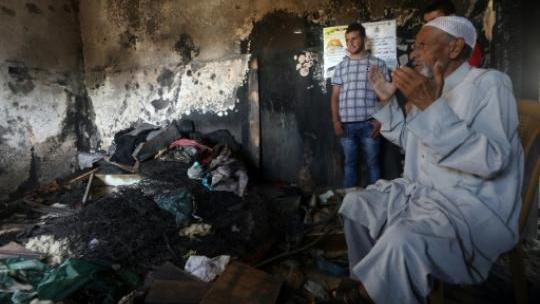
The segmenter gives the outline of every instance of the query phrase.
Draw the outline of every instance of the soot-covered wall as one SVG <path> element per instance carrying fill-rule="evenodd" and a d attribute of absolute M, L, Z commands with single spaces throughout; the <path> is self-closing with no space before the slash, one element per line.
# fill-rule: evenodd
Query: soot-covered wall
<path fill-rule="evenodd" d="M 322 75 L 322 28 L 329 25 L 344 24 L 357 20 L 368 21 L 396 18 L 399 26 L 400 48 L 405 51 L 420 23 L 418 10 L 423 5 L 417 1 L 396 1 L 308 0 L 280 1 L 253 0 L 217 1 L 82 0 L 80 17 L 85 63 L 85 77 L 88 93 L 92 101 L 101 148 L 107 147 L 116 132 L 141 121 L 162 125 L 181 117 L 194 118 L 203 129 L 227 128 L 246 145 L 247 119 L 246 77 L 250 57 L 259 61 L 259 83 L 262 165 L 261 171 L 265 177 L 299 183 L 308 188 L 317 185 L 337 185 L 341 175 L 341 151 L 330 125 L 328 87 Z M 476 2 L 456 1 L 461 11 L 482 15 L 483 7 Z"/>
<path fill-rule="evenodd" d="M 82 0 L 81 5 L 81 23 L 85 60 L 86 82 L 96 116 L 96 122 L 102 146 L 108 146 L 117 131 L 141 121 L 162 125 L 180 117 L 191 117 L 196 119 L 199 126 L 211 128 L 227 127 L 240 140 L 242 136 L 241 121 L 244 117 L 241 112 L 239 89 L 243 87 L 248 69 L 249 54 L 241 51 L 241 45 L 248 37 L 255 22 L 274 9 L 285 9 L 299 14 L 324 4 L 324 1 L 167 1 L 133 0 L 129 1 L 93 0 Z"/>
<path fill-rule="evenodd" d="M 202 132 L 225 127 L 245 146 L 249 140 L 248 68 L 250 60 L 258 59 L 260 118 L 261 173 L 268 179 L 295 182 L 307 189 L 317 186 L 336 186 L 340 184 L 342 163 L 341 149 L 330 125 L 329 87 L 322 75 L 322 27 L 327 26 L 396 18 L 398 26 L 398 50 L 401 61 L 405 61 L 409 46 L 421 24 L 419 11 L 426 1 L 400 0 L 199 0 L 80 0 L 18 1 L 0 0 L 1 75 L 0 135 L 2 155 L 0 159 L 0 187 L 3 193 L 45 181 L 73 167 L 76 152 L 108 148 L 115 133 L 139 122 L 166 125 L 177 118 L 192 118 Z M 511 75 L 518 91 L 525 79 L 518 45 L 526 35 L 522 29 L 523 3 L 506 0 L 454 0 L 459 13 L 470 17 L 481 34 L 479 39 L 485 54 L 484 65 L 501 69 Z M 483 33 L 493 29 L 493 39 L 489 41 Z M 486 11 L 494 18 L 485 22 Z"/>
<path fill-rule="evenodd" d="M 0 0 L 0 200 L 7 198 L 10 193 L 27 191 L 42 182 L 47 182 L 60 175 L 70 173 L 74 167 L 78 146 L 89 144 L 76 134 L 85 129 L 85 123 L 90 116 L 85 110 L 84 88 L 82 81 L 82 54 L 76 1 L 67 0 L 42 0 L 38 1 Z"/>
<path fill-rule="evenodd" d="M 342 176 L 342 154 L 339 142 L 333 133 L 330 114 L 329 95 L 331 88 L 322 75 L 322 42 L 321 31 L 324 26 L 339 24 L 347 24 L 353 21 L 376 21 L 386 19 L 397 19 L 398 55 L 401 63 L 405 63 L 415 34 L 421 26 L 420 10 L 424 4 L 419 1 L 330 1 L 328 7 L 301 15 L 287 11 L 273 11 L 256 23 L 249 39 L 249 52 L 258 58 L 259 64 L 262 136 L 262 163 L 265 176 L 274 179 L 282 179 L 299 183 L 304 189 L 311 189 L 315 186 L 340 186 Z M 490 67 L 497 67 L 517 76 L 520 72 L 515 69 L 510 61 L 505 62 L 491 52 L 496 44 L 499 48 L 518 39 L 500 34 L 511 30 L 499 26 L 492 28 L 495 23 L 483 20 L 486 13 L 491 14 L 500 22 L 503 15 L 507 26 L 515 26 L 509 16 L 504 15 L 504 9 L 500 6 L 494 5 L 493 10 L 489 9 L 489 1 L 455 1 L 459 14 L 470 16 L 480 33 L 494 29 L 492 41 L 481 35 L 480 40 L 485 54 L 484 65 Z M 390 162 L 383 159 L 383 177 L 394 178 L 396 161 Z M 513 48 L 505 47 L 505 56 L 516 54 Z"/>

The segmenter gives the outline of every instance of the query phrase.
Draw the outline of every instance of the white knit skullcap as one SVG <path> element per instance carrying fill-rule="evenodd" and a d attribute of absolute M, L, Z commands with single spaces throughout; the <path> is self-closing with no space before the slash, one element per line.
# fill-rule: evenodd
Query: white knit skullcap
<path fill-rule="evenodd" d="M 466 44 L 470 46 L 473 50 L 476 43 L 477 35 L 476 30 L 472 23 L 468 19 L 464 17 L 451 15 L 452 16 L 441 16 L 434 19 L 425 24 L 424 26 L 431 26 L 439 29 L 457 38 L 463 38 Z"/>

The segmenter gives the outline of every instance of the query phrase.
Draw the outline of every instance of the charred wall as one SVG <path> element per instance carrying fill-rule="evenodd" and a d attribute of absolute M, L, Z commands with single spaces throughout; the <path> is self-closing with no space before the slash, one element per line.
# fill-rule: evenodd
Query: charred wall
<path fill-rule="evenodd" d="M 264 175 L 271 179 L 282 179 L 299 183 L 305 190 L 317 186 L 340 186 L 342 177 L 342 151 L 338 140 L 333 133 L 329 101 L 330 84 L 322 77 L 322 40 L 321 33 L 324 26 L 347 24 L 353 21 L 375 21 L 389 19 L 397 19 L 398 49 L 398 56 L 401 63 L 406 63 L 415 34 L 421 26 L 421 13 L 422 3 L 418 1 L 330 1 L 328 6 L 315 11 L 298 14 L 282 10 L 271 12 L 255 24 L 249 39 L 250 48 L 248 52 L 259 59 L 262 136 L 262 162 Z M 487 1 L 455 1 L 459 14 L 470 16 L 480 32 L 484 29 L 483 16 L 487 6 Z M 489 55 L 498 44 L 483 38 L 482 45 L 485 55 L 485 65 L 498 68 L 511 66 L 509 62 L 494 62 L 498 57 Z M 386 161 L 382 164 L 383 176 L 390 177 L 395 176 L 394 164 Z M 509 18 L 503 12 L 499 19 Z"/>
<path fill-rule="evenodd" d="M 415 34 L 421 28 L 421 10 L 425 1 L 336 1 L 314 12 L 307 12 L 301 15 L 283 11 L 275 11 L 268 14 L 255 25 L 250 37 L 250 53 L 259 58 L 261 96 L 263 169 L 266 176 L 275 179 L 283 179 L 297 182 L 306 189 L 315 185 L 340 186 L 342 176 L 342 154 L 340 145 L 332 131 L 329 101 L 330 86 L 322 77 L 322 43 L 320 34 L 323 26 L 346 24 L 356 20 L 363 22 L 390 19 L 397 19 L 398 57 L 400 63 L 406 63 Z M 540 74 L 539 51 L 540 39 L 531 37 L 531 31 L 539 28 L 539 3 L 524 1 L 454 0 L 458 14 L 467 16 L 477 27 L 479 44 L 483 52 L 482 67 L 502 70 L 512 77 L 515 95 L 519 98 L 538 99 Z M 393 163 L 382 160 L 383 177 L 394 175 Z"/>
<path fill-rule="evenodd" d="M 247 99 L 244 93 L 249 58 L 257 58 L 260 64 L 259 77 L 260 84 L 262 173 L 267 178 L 301 183 L 307 186 L 336 184 L 341 174 L 341 150 L 329 126 L 328 86 L 322 76 L 322 26 L 342 24 L 358 19 L 365 20 L 400 17 L 400 30 L 410 31 L 419 24 L 414 18 L 416 9 L 412 4 L 403 7 L 400 2 L 388 1 L 390 8 L 373 1 L 327 0 L 266 1 L 262 0 L 212 1 L 194 1 L 102 0 L 94 1 L 82 0 L 81 5 L 81 26 L 85 64 L 85 81 L 95 114 L 95 119 L 101 148 L 107 148 L 116 132 L 142 121 L 164 126 L 177 118 L 191 118 L 206 131 L 218 128 L 228 128 L 238 140 L 247 143 Z"/>
<path fill-rule="evenodd" d="M 238 96 L 239 89 L 244 86 L 248 69 L 249 54 L 241 52 L 241 44 L 250 33 L 254 23 L 268 12 L 278 8 L 301 12 L 309 9 L 311 5 L 317 6 L 325 1 L 172 1 L 126 0 L 122 1 L 100 0 L 96 1 L 82 0 L 81 5 L 81 23 L 85 60 L 86 82 L 96 115 L 96 123 L 101 141 L 101 147 L 107 147 L 117 131 L 141 121 L 162 125 L 179 118 L 192 118 L 206 130 L 226 126 L 240 141 L 243 136 L 241 121 L 245 121 L 245 113 L 240 113 L 242 96 Z"/>
<path fill-rule="evenodd" d="M 60 175 L 68 173 L 73 169 L 78 145 L 89 145 L 89 141 L 77 135 L 84 133 L 91 134 L 91 110 L 84 95 L 84 87 L 82 81 L 82 57 L 79 24 L 77 16 L 78 5 L 76 1 L 66 0 L 21 1 L 17 0 L 0 0 L 0 199 L 6 199 L 9 193 L 19 193 L 34 187 L 39 183 L 48 182 Z"/>
<path fill-rule="evenodd" d="M 177 118 L 192 118 L 202 132 L 226 127 L 245 146 L 249 138 L 247 84 L 248 61 L 256 58 L 259 63 L 259 92 L 261 128 L 262 174 L 269 179 L 299 183 L 306 188 L 340 184 L 342 163 L 341 148 L 330 126 L 329 86 L 322 75 L 322 27 L 345 24 L 355 21 L 398 20 L 398 60 L 404 62 L 416 32 L 421 25 L 419 11 L 425 1 L 401 0 L 238 0 L 234 1 L 214 0 L 162 0 L 30 0 L 24 1 L 0 0 L 0 38 L 2 42 L 0 53 L 0 192 L 5 193 L 25 189 L 72 170 L 77 150 L 107 149 L 115 133 L 139 122 L 166 125 Z M 524 28 L 537 25 L 538 15 L 527 9 L 527 1 L 493 0 L 494 23 L 483 22 L 490 0 L 455 0 L 458 12 L 471 18 L 481 34 L 479 40 L 485 54 L 484 66 L 502 69 L 512 75 L 517 95 L 538 91 L 540 72 L 525 68 L 525 61 L 538 62 L 537 53 L 520 49 L 519 45 L 539 45 L 528 40 Z M 493 39 L 486 39 L 485 31 L 493 31 Z M 523 13 L 532 18 L 524 22 Z"/>
<path fill-rule="evenodd" d="M 534 100 L 540 100 L 540 37 L 536 34 L 540 28 L 540 1 L 503 1 L 498 8 L 502 13 L 499 15 L 496 42 L 493 46 L 493 51 L 497 53 L 495 65 L 505 68 L 507 73 L 511 76 L 519 97 Z"/>

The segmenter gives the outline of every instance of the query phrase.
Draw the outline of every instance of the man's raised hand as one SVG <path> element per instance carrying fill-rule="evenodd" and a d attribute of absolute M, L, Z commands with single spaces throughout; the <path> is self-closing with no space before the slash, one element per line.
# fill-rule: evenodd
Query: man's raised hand
<path fill-rule="evenodd" d="M 382 102 L 386 102 L 392 97 L 396 90 L 396 86 L 391 82 L 387 81 L 382 71 L 376 66 L 370 66 L 368 73 L 368 80 L 377 96 Z"/>
<path fill-rule="evenodd" d="M 395 85 L 403 94 L 407 99 L 407 101 L 412 103 L 421 110 L 423 110 L 428 107 L 441 96 L 442 90 L 444 84 L 443 71 L 442 65 L 440 63 L 436 63 L 433 69 L 433 78 L 426 77 L 410 67 L 405 66 L 394 70 L 392 74 Z"/>

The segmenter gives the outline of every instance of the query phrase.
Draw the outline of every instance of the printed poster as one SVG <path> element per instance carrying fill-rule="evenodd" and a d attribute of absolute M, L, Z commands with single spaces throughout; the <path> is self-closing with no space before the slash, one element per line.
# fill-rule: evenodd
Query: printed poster
<path fill-rule="evenodd" d="M 385 61 L 389 68 L 397 67 L 397 54 L 396 43 L 397 39 L 396 30 L 396 20 L 386 20 L 384 21 L 362 23 L 366 30 L 367 41 L 366 48 L 375 56 Z M 347 54 L 345 36 L 347 25 L 323 28 L 324 54 L 324 75 L 326 79 L 332 77 L 334 68 Z"/>

